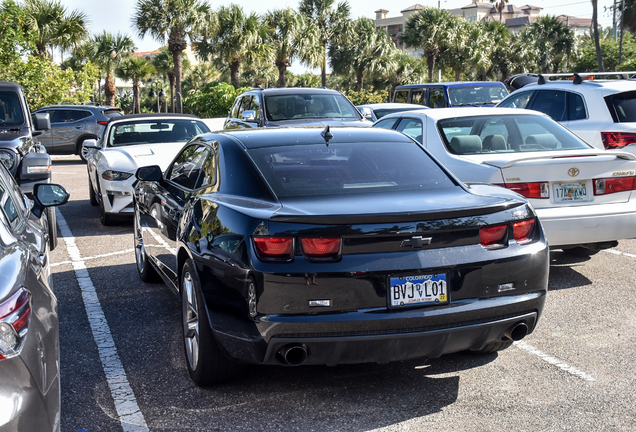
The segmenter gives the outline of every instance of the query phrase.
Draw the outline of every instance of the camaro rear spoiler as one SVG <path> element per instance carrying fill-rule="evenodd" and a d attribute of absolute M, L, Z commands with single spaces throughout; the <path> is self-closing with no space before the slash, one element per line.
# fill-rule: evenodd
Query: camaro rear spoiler
<path fill-rule="evenodd" d="M 323 224 L 361 224 L 411 222 L 479 216 L 495 213 L 524 205 L 524 202 L 517 200 L 505 200 L 494 204 L 478 207 L 460 208 L 442 211 L 404 213 L 396 214 L 387 213 L 381 214 L 341 215 L 276 215 L 270 218 L 271 221 L 292 223 Z"/>

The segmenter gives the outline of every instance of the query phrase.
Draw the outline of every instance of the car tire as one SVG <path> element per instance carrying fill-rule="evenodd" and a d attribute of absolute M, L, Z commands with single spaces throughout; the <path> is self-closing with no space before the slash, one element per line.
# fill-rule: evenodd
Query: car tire
<path fill-rule="evenodd" d="M 225 357 L 218 346 L 209 323 L 207 311 L 200 287 L 200 283 L 192 261 L 188 259 L 185 263 L 181 275 L 181 288 L 182 320 L 186 361 L 190 377 L 195 384 L 201 387 L 230 380 L 235 376 L 239 366 Z"/>
<path fill-rule="evenodd" d="M 55 249 L 58 243 L 57 229 L 56 218 L 55 207 L 46 207 L 47 218 L 47 222 L 49 235 L 49 245 L 51 252 Z"/>
<path fill-rule="evenodd" d="M 83 139 L 77 144 L 77 148 L 76 155 L 77 153 L 82 161 L 82 162 L 86 163 L 87 161 L 87 155 L 89 150 L 83 147 L 83 143 L 84 139 Z"/>
<path fill-rule="evenodd" d="M 143 239 L 138 207 L 135 203 L 134 224 L 134 243 L 136 264 L 139 277 L 144 282 L 155 282 L 159 280 L 159 275 L 153 265 L 150 261 L 146 252 Z"/>
<path fill-rule="evenodd" d="M 95 206 L 99 205 L 99 202 L 92 183 L 89 176 L 89 182 L 88 180 L 89 188 L 89 201 L 91 206 Z"/>
<path fill-rule="evenodd" d="M 492 342 L 488 344 L 481 349 L 472 351 L 470 352 L 477 354 L 486 354 L 493 353 L 504 350 L 508 348 L 513 344 L 513 340 L 505 340 L 507 341 Z"/>
<path fill-rule="evenodd" d="M 583 247 L 573 247 L 575 248 L 563 249 L 564 253 L 573 257 L 586 258 L 596 254 L 601 251 L 599 250 L 590 249 Z"/>

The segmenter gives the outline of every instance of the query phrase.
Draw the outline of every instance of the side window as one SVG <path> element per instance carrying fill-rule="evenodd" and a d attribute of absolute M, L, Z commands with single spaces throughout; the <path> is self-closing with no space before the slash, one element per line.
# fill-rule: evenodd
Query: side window
<path fill-rule="evenodd" d="M 395 91 L 394 102 L 399 103 L 407 103 L 408 101 L 408 95 L 409 91 L 407 90 L 405 90 Z"/>
<path fill-rule="evenodd" d="M 422 123 L 419 119 L 405 118 L 398 124 L 400 125 L 395 129 L 408 135 L 417 141 L 422 143 Z"/>
<path fill-rule="evenodd" d="M 202 172 L 198 180 L 196 187 L 197 188 L 214 185 L 216 182 L 216 171 L 217 167 L 216 160 L 216 152 L 210 150 L 203 164 L 202 168 Z"/>
<path fill-rule="evenodd" d="M 580 94 L 568 92 L 567 95 L 568 111 L 567 120 L 578 120 L 587 118 L 587 114 L 585 106 L 583 99 Z"/>
<path fill-rule="evenodd" d="M 374 127 L 378 127 L 388 129 L 393 129 L 396 123 L 399 119 L 399 117 L 395 117 L 393 118 L 383 119 L 375 124 Z"/>
<path fill-rule="evenodd" d="M 206 161 L 210 153 L 210 148 L 200 145 L 192 145 L 185 148 L 175 161 L 167 177 L 171 181 L 187 189 L 197 189 L 206 175 L 202 175 Z"/>
<path fill-rule="evenodd" d="M 254 95 L 251 99 L 251 103 L 249 108 L 248 109 L 255 111 L 255 118 L 258 120 L 262 119 L 261 118 L 261 112 L 260 97 L 256 95 Z"/>
<path fill-rule="evenodd" d="M 443 89 L 429 89 L 429 97 L 428 106 L 431 108 L 442 108 L 447 106 L 444 91 Z"/>
<path fill-rule="evenodd" d="M 564 118 L 566 110 L 565 111 L 566 92 L 557 90 L 541 90 L 537 92 L 537 96 L 532 104 L 531 109 L 542 112 L 550 116 L 554 121 L 562 121 Z"/>
<path fill-rule="evenodd" d="M 413 104 L 417 104 L 426 106 L 426 100 L 425 96 L 426 94 L 426 90 L 417 90 L 412 92 L 411 103 Z"/>
<path fill-rule="evenodd" d="M 239 111 L 239 118 L 241 118 L 242 113 L 246 110 L 250 110 L 252 105 L 252 100 L 254 96 L 250 95 L 243 97 Z"/>
<path fill-rule="evenodd" d="M 240 110 L 241 102 L 242 98 L 240 97 L 236 99 L 231 109 L 230 113 L 230 117 L 234 118 L 238 118 L 239 108 Z"/>
<path fill-rule="evenodd" d="M 50 111 L 51 119 L 51 123 L 65 123 L 77 121 L 82 119 L 91 115 L 91 113 L 87 111 L 77 110 L 54 110 Z"/>
<path fill-rule="evenodd" d="M 512 97 L 501 103 L 498 107 L 517 108 L 526 108 L 530 99 L 534 92 L 528 91 L 530 92 L 524 92 Z"/>

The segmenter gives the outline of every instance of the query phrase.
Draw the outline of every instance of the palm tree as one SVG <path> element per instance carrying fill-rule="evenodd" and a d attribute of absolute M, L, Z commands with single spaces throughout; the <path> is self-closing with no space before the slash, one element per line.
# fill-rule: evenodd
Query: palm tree
<path fill-rule="evenodd" d="M 54 48 L 60 48 L 62 53 L 76 46 L 80 43 L 88 38 L 88 22 L 87 15 L 83 12 L 77 10 L 69 11 L 63 6 L 59 0 L 24 0 L 24 8 L 28 13 L 28 26 L 36 31 L 37 35 L 35 55 L 52 58 Z"/>
<path fill-rule="evenodd" d="M 355 92 L 360 92 L 363 88 L 365 73 L 370 72 L 380 72 L 389 68 L 393 65 L 393 58 L 396 51 L 395 45 L 388 34 L 384 31 L 377 31 L 373 20 L 366 18 L 361 18 L 354 22 L 351 37 L 340 40 L 330 45 L 329 54 L 331 61 L 331 67 L 335 73 L 346 75 L 355 74 L 356 78 Z"/>
<path fill-rule="evenodd" d="M 480 24 L 460 18 L 453 17 L 449 23 L 447 31 L 447 42 L 444 47 L 440 51 L 440 62 L 443 66 L 452 68 L 457 82 L 461 79 L 461 74 L 466 71 L 466 67 L 471 61 L 473 42 L 470 38 L 474 26 Z"/>
<path fill-rule="evenodd" d="M 151 63 L 145 57 L 128 57 L 121 62 L 117 68 L 115 74 L 120 78 L 128 81 L 132 81 L 133 87 L 133 113 L 140 113 L 140 84 L 147 80 L 157 72 Z"/>
<path fill-rule="evenodd" d="M 394 59 L 393 65 L 383 75 L 384 79 L 389 83 L 389 99 L 391 99 L 395 89 L 399 85 L 422 83 L 426 78 L 426 72 L 421 61 L 413 56 L 409 55 L 403 51 L 398 51 Z"/>
<path fill-rule="evenodd" d="M 116 89 L 114 77 L 114 71 L 117 65 L 133 51 L 134 47 L 134 42 L 129 36 L 119 33 L 116 36 L 105 31 L 93 37 L 90 47 L 91 51 L 89 55 L 102 70 L 106 72 L 106 77 L 104 89 L 106 97 L 105 103 L 114 107 L 115 101 Z"/>
<path fill-rule="evenodd" d="M 448 30 L 451 20 L 451 16 L 446 10 L 429 7 L 425 7 L 410 15 L 405 24 L 402 40 L 406 47 L 422 49 L 428 68 L 428 78 L 429 82 L 433 82 L 433 74 L 435 67 L 435 63 L 441 49 L 446 44 L 448 35 Z"/>
<path fill-rule="evenodd" d="M 505 7 L 505 5 L 509 3 L 509 0 L 489 0 L 490 3 L 494 5 L 499 12 L 499 22 L 503 22 L 503 10 Z"/>
<path fill-rule="evenodd" d="M 537 60 L 537 68 L 543 73 L 557 73 L 560 66 L 570 58 L 574 52 L 576 47 L 576 38 L 573 31 L 565 24 L 552 16 L 544 16 L 538 18 L 521 32 L 528 44 L 534 47 L 535 53 Z"/>
<path fill-rule="evenodd" d="M 320 62 L 322 86 L 326 86 L 327 51 L 329 42 L 340 33 L 346 32 L 345 28 L 350 20 L 350 7 L 348 2 L 344 1 L 338 4 L 335 10 L 333 8 L 334 0 L 301 0 L 299 7 L 300 13 L 306 17 L 317 33 L 317 47 L 319 47 L 319 56 L 309 55 L 304 58 L 305 62 L 314 67 L 318 66 L 318 58 Z"/>
<path fill-rule="evenodd" d="M 175 112 L 174 98 L 175 92 L 175 71 L 174 67 L 173 56 L 167 48 L 163 48 L 152 58 L 151 62 L 157 71 L 164 79 L 168 79 L 170 90 L 170 99 L 172 108 L 172 112 Z M 191 64 L 187 56 L 183 56 L 182 59 L 182 71 L 186 73 L 191 69 Z M 167 113 L 167 106 L 166 111 Z"/>
<path fill-rule="evenodd" d="M 516 51 L 511 49 L 511 35 L 505 24 L 497 21 L 489 20 L 484 23 L 484 27 L 488 38 L 492 43 L 491 59 L 493 68 L 497 74 L 497 80 L 503 81 L 509 77 L 512 69 Z"/>
<path fill-rule="evenodd" d="M 293 58 L 297 56 L 303 40 L 301 37 L 306 26 L 303 16 L 290 8 L 285 8 L 268 12 L 264 19 L 264 24 L 270 28 L 269 43 L 273 46 L 276 66 L 279 74 L 278 81 L 278 87 L 282 88 L 286 87 L 286 74 L 287 68 L 291 66 Z"/>
<path fill-rule="evenodd" d="M 237 90 L 240 86 L 239 75 L 242 64 L 246 61 L 256 61 L 256 57 L 267 58 L 271 48 L 263 42 L 267 37 L 267 27 L 262 25 L 257 15 L 253 13 L 249 15 L 245 14 L 241 6 L 234 4 L 229 6 L 222 6 L 211 18 L 196 44 L 196 50 L 200 57 L 207 59 L 215 59 L 228 65 L 230 69 L 231 83 Z"/>
<path fill-rule="evenodd" d="M 133 17 L 133 23 L 140 37 L 144 37 L 148 33 L 158 41 L 163 43 L 167 42 L 169 50 L 173 56 L 176 92 L 181 98 L 182 92 L 181 86 L 182 76 L 182 53 L 187 47 L 187 39 L 193 40 L 194 36 L 202 27 L 208 18 L 210 10 L 207 2 L 199 0 L 138 0 L 135 13 Z"/>
<path fill-rule="evenodd" d="M 593 30 L 593 34 L 595 45 L 596 53 L 598 64 L 598 68 L 600 72 L 604 71 L 602 54 L 600 46 L 598 26 L 598 0 L 591 0 L 593 8 L 592 23 Z"/>

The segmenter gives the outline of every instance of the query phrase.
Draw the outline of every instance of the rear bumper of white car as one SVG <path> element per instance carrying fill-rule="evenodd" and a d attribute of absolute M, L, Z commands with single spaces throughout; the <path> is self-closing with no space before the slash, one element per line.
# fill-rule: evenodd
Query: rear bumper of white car
<path fill-rule="evenodd" d="M 555 247 L 571 245 L 578 245 L 611 241 L 632 238 L 636 238 L 636 205 L 632 202 L 621 203 L 541 209 L 535 209 L 544 229 L 550 247 Z"/>

